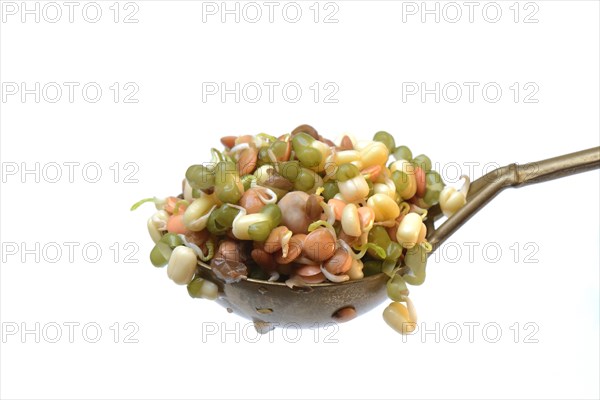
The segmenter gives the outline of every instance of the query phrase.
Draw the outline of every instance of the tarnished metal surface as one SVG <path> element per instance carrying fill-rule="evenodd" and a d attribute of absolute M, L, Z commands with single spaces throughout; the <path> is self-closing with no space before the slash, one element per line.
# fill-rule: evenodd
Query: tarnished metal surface
<path fill-rule="evenodd" d="M 309 285 L 308 289 L 291 289 L 283 283 L 262 281 L 250 279 L 231 284 L 225 284 L 214 276 L 208 265 L 202 265 L 202 275 L 218 284 L 221 296 L 217 301 L 223 306 L 244 317 L 254 321 L 258 331 L 265 332 L 277 326 L 292 326 L 307 327 L 336 321 L 334 317 L 336 311 L 346 307 L 355 308 L 357 317 L 374 308 L 387 298 L 385 287 L 388 277 L 382 274 L 344 283 L 328 283 Z M 427 221 L 428 233 L 427 237 L 434 250 L 500 192 L 507 187 L 519 187 L 529 184 L 542 182 L 598 168 L 600 167 L 600 147 L 586 150 L 524 165 L 513 164 L 499 168 L 472 182 L 467 198 L 467 204 L 435 230 L 434 222 L 442 216 L 439 206 L 432 207 L 429 212 Z"/>
<path fill-rule="evenodd" d="M 356 311 L 356 316 L 366 313 L 381 303 L 387 297 L 385 287 L 388 277 L 383 274 L 379 274 L 364 279 L 336 284 L 314 284 L 307 288 L 296 288 L 292 289 L 280 282 L 268 282 L 251 279 L 243 280 L 236 283 L 220 285 L 222 295 L 218 302 L 223 306 L 242 316 L 257 322 L 269 323 L 281 327 L 289 326 L 308 327 L 329 322 L 340 322 L 334 315 L 339 310 L 346 307 L 353 307 Z M 204 265 L 206 277 L 212 280 L 217 279 L 211 274 L 209 265 Z"/>

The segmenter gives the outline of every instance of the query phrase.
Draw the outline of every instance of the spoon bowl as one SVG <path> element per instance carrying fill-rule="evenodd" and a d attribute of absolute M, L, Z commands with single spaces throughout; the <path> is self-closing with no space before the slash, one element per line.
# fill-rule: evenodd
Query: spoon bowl
<path fill-rule="evenodd" d="M 253 279 L 246 279 L 239 282 L 226 284 L 215 276 L 209 265 L 201 264 L 201 273 L 203 277 L 216 283 L 219 287 L 220 296 L 216 301 L 230 312 L 235 313 L 253 321 L 258 332 L 264 332 L 278 326 L 304 328 L 322 326 L 328 323 L 344 322 L 369 311 L 379 305 L 387 298 L 386 283 L 389 277 L 382 273 L 356 280 L 342 283 L 323 283 L 291 288 L 282 282 L 271 282 Z"/>

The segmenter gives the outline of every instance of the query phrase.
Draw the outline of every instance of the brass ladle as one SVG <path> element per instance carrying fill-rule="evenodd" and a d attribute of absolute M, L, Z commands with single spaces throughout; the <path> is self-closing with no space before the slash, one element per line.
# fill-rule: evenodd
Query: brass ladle
<path fill-rule="evenodd" d="M 382 273 L 357 280 L 340 283 L 328 283 L 312 284 L 305 287 L 291 289 L 283 282 L 271 282 L 249 278 L 236 283 L 226 284 L 215 276 L 209 265 L 201 263 L 201 276 L 218 284 L 220 295 L 216 301 L 228 310 L 253 321 L 258 332 L 264 333 L 276 327 L 299 327 L 322 326 L 327 323 L 342 322 L 369 311 L 387 299 L 386 284 L 389 278 L 386 274 Z M 599 168 L 600 164 L 600 146 L 536 162 L 520 165 L 515 163 L 493 170 L 470 184 L 466 204 L 436 229 L 433 223 L 443 215 L 438 205 L 429 209 L 427 221 L 427 239 L 435 250 L 461 226 L 505 188 L 512 187 L 521 187 L 529 184 L 543 182 Z"/>

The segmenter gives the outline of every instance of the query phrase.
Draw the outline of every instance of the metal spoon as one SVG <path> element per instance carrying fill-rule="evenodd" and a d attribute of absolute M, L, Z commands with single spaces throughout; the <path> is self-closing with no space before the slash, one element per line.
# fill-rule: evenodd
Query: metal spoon
<path fill-rule="evenodd" d="M 329 323 L 346 321 L 369 311 L 387 299 L 386 286 L 389 277 L 382 273 L 358 280 L 341 283 L 330 283 L 312 284 L 307 287 L 290 289 L 285 283 L 250 279 L 246 279 L 236 283 L 226 284 L 215 276 L 209 265 L 201 263 L 201 276 L 214 282 L 219 286 L 220 296 L 216 301 L 229 310 L 253 321 L 258 332 L 265 333 L 276 327 L 307 327 Z M 600 164 L 600 147 L 597 147 L 536 162 L 520 165 L 514 163 L 494 170 L 472 182 L 467 197 L 467 204 L 436 229 L 433 223 L 443 215 L 438 205 L 429 209 L 427 221 L 427 239 L 435 250 L 461 226 L 505 188 L 512 187 L 521 187 L 529 184 L 543 182 L 599 168 Z"/>

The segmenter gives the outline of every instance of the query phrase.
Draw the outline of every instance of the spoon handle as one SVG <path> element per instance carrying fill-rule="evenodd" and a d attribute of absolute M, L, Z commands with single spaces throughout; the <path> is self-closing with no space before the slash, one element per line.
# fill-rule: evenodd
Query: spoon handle
<path fill-rule="evenodd" d="M 514 163 L 492 171 L 472 182 L 467 197 L 467 203 L 438 228 L 434 228 L 434 221 L 442 216 L 439 205 L 431 209 L 430 216 L 426 224 L 428 229 L 428 240 L 435 250 L 441 244 L 498 194 L 507 187 L 520 187 L 530 184 L 543 182 L 599 168 L 600 164 L 600 147 L 597 147 L 544 160 L 520 165 Z"/>

